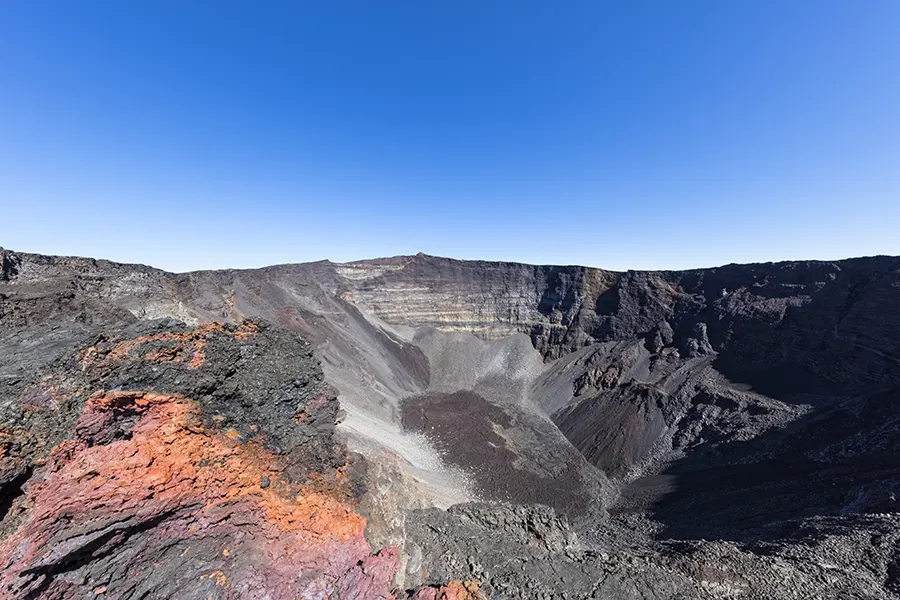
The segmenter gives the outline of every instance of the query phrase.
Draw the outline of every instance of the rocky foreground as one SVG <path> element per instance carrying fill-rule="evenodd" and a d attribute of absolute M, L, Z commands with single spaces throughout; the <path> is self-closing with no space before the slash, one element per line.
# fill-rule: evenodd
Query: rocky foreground
<path fill-rule="evenodd" d="M 0 598 L 359 598 L 473 599 L 478 598 L 896 598 L 900 589 L 900 261 L 892 257 L 725 267 L 683 272 L 610 272 L 597 269 L 454 261 L 421 255 L 347 264 L 318 263 L 253 270 L 172 274 L 143 266 L 0 251 Z"/>

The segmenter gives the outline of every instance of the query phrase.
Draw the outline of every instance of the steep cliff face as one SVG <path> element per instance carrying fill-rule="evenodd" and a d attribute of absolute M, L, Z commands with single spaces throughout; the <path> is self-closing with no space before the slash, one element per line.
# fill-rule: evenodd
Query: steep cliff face
<path fill-rule="evenodd" d="M 341 285 L 353 302 L 390 323 L 468 331 L 491 339 L 520 331 L 531 336 L 536 348 L 551 359 L 593 343 L 641 338 L 653 354 L 669 347 L 685 358 L 717 352 L 730 362 L 726 368 L 738 369 L 738 363 L 750 363 L 758 370 L 783 365 L 829 379 L 857 383 L 881 376 L 896 381 L 900 343 L 892 334 L 900 325 L 900 317 L 891 309 L 900 295 L 900 260 L 892 256 L 829 262 L 803 262 L 729 266 L 711 269 L 677 272 L 635 272 L 617 273 L 582 267 L 558 267 L 452 260 L 420 255 L 405 259 L 385 271 L 378 261 L 340 266 L 338 272 L 352 277 Z M 838 357 L 844 367 L 837 373 L 830 359 Z M 751 378 L 757 374 L 745 366 L 740 374 Z"/>
<path fill-rule="evenodd" d="M 519 332 L 530 335 L 537 349 L 547 356 L 554 357 L 591 341 L 576 325 L 583 310 L 590 310 L 596 303 L 598 296 L 607 291 L 619 280 L 620 274 L 581 267 L 553 267 L 478 261 L 459 261 L 422 255 L 399 260 L 389 269 L 384 269 L 380 260 L 340 265 L 336 272 L 351 280 L 345 286 L 347 298 L 362 308 L 377 315 L 388 323 L 432 326 L 444 331 L 466 331 L 488 339 L 497 339 Z"/>
<path fill-rule="evenodd" d="M 598 269 L 452 260 L 421 255 L 342 264 L 325 262 L 251 270 L 170 274 L 149 267 L 0 251 L 0 557 L 3 589 L 11 597 L 75 597 L 89 593 L 118 597 L 389 597 L 401 588 L 418 598 L 610 597 L 892 597 L 898 587 L 896 562 L 900 453 L 900 260 L 891 257 L 724 267 L 680 272 L 609 272 Z"/>

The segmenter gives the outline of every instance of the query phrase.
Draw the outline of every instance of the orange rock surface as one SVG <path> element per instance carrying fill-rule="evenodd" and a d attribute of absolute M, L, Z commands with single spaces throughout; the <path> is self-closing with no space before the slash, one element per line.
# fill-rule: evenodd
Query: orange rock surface
<path fill-rule="evenodd" d="M 43 478 L 26 490 L 33 505 L 29 522 L 0 545 L 1 582 L 5 591 L 28 588 L 21 576 L 60 552 L 57 543 L 69 523 L 94 523 L 102 531 L 109 522 L 171 520 L 158 534 L 184 543 L 184 554 L 191 553 L 191 541 L 214 535 L 234 535 L 235 542 L 217 550 L 217 568 L 206 573 L 212 585 L 237 592 L 264 587 L 271 598 L 324 598 L 341 584 L 341 578 L 369 559 L 370 549 L 363 536 L 366 520 L 355 512 L 341 492 L 343 472 L 324 473 L 299 487 L 280 479 L 280 457 L 257 444 L 236 442 L 224 433 L 204 428 L 197 404 L 180 395 L 130 391 L 98 392 L 90 397 L 76 427 L 76 437 L 61 444 L 52 452 Z M 389 553 L 382 557 L 382 580 L 372 587 L 373 598 L 385 597 L 396 569 L 396 555 Z M 264 563 L 230 572 L 236 553 L 249 549 L 270 557 Z M 133 424 L 112 442 L 95 444 L 97 437 L 115 429 L 115 424 Z M 248 522 L 245 528 L 228 521 Z"/>
<path fill-rule="evenodd" d="M 235 339 L 242 340 L 258 332 L 256 324 L 250 321 L 244 321 L 237 329 L 231 330 L 220 322 L 211 322 L 202 324 L 191 330 L 183 332 L 170 332 L 145 336 L 117 343 L 107 356 L 105 360 L 121 360 L 133 356 L 133 352 L 142 345 L 154 342 L 167 343 L 163 347 L 150 350 L 139 356 L 145 360 L 156 362 L 180 362 L 188 364 L 189 368 L 196 369 L 203 365 L 205 361 L 204 349 L 211 333 L 231 334 Z M 91 347 L 82 352 L 81 359 L 83 364 L 88 365 L 94 364 L 98 359 L 95 347 Z"/>
<path fill-rule="evenodd" d="M 463 582 L 459 581 L 452 581 L 445 585 L 438 587 L 434 587 L 422 588 L 416 591 L 411 600 L 485 600 L 485 597 L 480 590 L 480 582 L 473 580 Z"/>

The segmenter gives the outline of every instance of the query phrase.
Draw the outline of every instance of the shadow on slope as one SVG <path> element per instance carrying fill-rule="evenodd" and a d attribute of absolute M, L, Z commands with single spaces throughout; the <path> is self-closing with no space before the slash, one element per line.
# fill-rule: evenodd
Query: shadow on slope
<path fill-rule="evenodd" d="M 828 398 L 837 395 L 853 395 L 850 393 L 842 394 L 836 385 L 802 365 L 785 361 L 769 365 L 749 363 L 726 353 L 717 357 L 713 363 L 713 367 L 733 384 L 735 388 L 754 392 L 790 404 L 805 404 L 816 398 Z"/>
<path fill-rule="evenodd" d="M 900 387 L 893 387 L 820 408 L 781 430 L 775 430 L 748 442 L 731 442 L 709 452 L 698 452 L 676 462 L 662 474 L 670 484 L 649 510 L 651 516 L 665 526 L 661 536 L 676 539 L 723 539 L 748 542 L 769 541 L 792 536 L 797 525 L 794 521 L 810 517 L 892 512 L 900 510 L 900 398 Z M 632 486 L 648 486 L 647 482 L 638 479 Z"/>

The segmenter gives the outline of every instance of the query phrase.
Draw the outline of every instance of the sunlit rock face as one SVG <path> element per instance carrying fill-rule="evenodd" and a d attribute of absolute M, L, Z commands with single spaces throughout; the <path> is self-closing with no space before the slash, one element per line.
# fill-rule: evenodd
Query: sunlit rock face
<path fill-rule="evenodd" d="M 344 298 L 389 323 L 436 327 L 439 331 L 472 333 L 486 339 L 499 339 L 515 333 L 525 333 L 531 336 L 537 349 L 546 355 L 554 356 L 588 342 L 588 338 L 574 326 L 583 310 L 592 311 L 598 296 L 609 289 L 618 280 L 618 273 L 582 267 L 555 267 L 479 261 L 457 261 L 423 255 L 391 260 L 387 269 L 384 261 L 365 261 L 340 265 L 336 271 L 349 280 Z"/>

